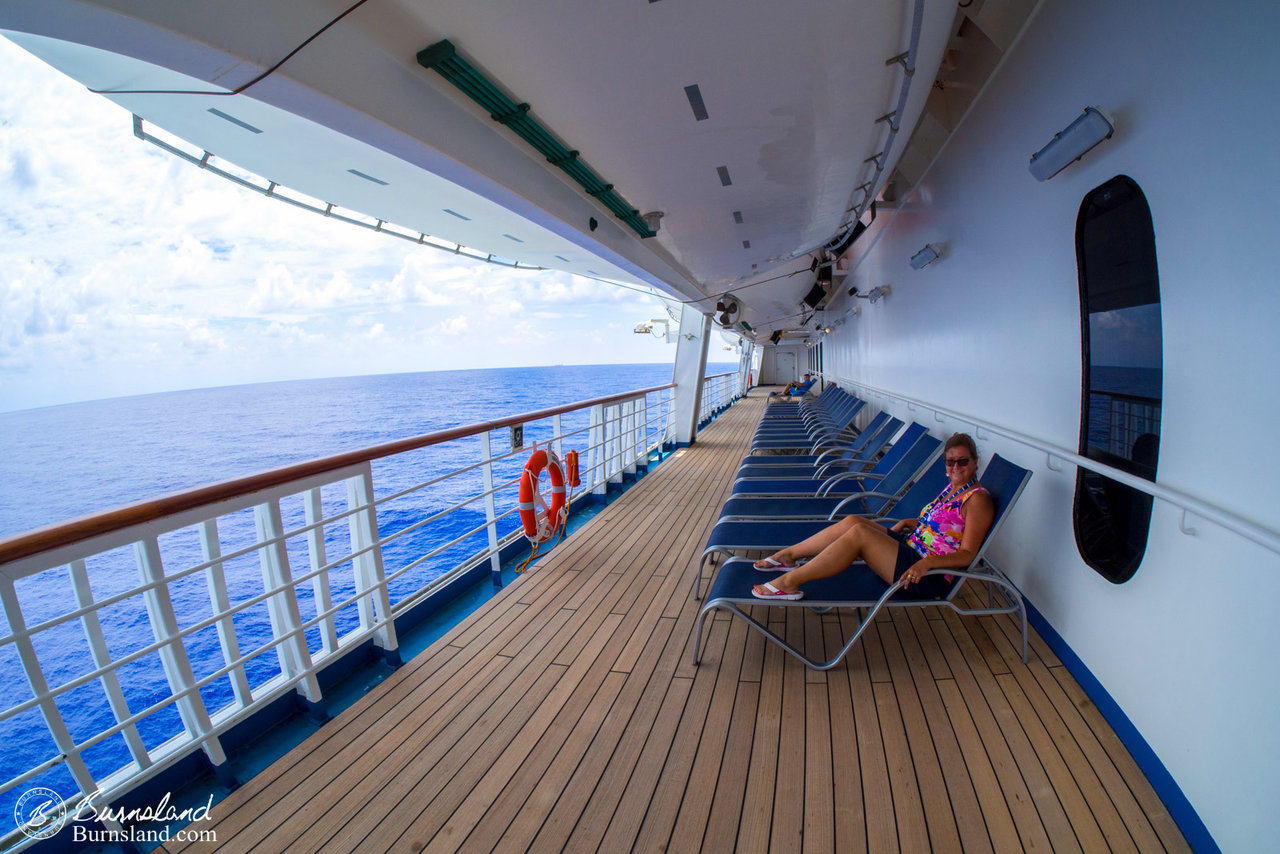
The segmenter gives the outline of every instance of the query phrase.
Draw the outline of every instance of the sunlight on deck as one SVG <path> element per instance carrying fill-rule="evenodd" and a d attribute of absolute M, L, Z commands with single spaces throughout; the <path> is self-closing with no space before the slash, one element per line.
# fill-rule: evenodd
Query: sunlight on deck
<path fill-rule="evenodd" d="M 217 844 L 167 845 L 164 851 L 720 851 L 1187 850 L 1182 836 L 1120 742 L 1066 670 L 1033 632 L 1029 665 L 1020 660 L 1018 630 L 1011 618 L 971 618 L 907 609 L 883 615 L 843 663 L 827 673 L 810 671 L 738 622 L 719 614 L 711 625 L 701 666 L 692 665 L 692 572 L 765 404 L 758 389 L 707 427 L 691 449 L 664 462 L 497 597 L 296 748 L 213 807 Z M 840 617 L 789 609 L 775 628 L 809 649 L 839 647 Z"/>

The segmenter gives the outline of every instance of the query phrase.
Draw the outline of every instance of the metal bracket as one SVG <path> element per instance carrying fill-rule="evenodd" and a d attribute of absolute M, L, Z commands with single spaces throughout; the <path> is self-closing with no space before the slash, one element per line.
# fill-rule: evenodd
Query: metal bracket
<path fill-rule="evenodd" d="M 907 65 L 907 61 L 910 56 L 910 51 L 894 56 L 884 62 L 888 66 L 896 63 L 901 65 L 907 77 L 913 76 L 915 69 Z"/>

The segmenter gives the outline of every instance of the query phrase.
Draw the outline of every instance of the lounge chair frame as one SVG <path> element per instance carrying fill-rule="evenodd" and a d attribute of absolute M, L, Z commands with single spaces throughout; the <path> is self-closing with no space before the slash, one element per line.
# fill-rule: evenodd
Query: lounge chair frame
<path fill-rule="evenodd" d="M 696 621 L 693 661 L 700 663 L 702 626 L 710 611 L 722 609 L 747 621 L 749 625 L 815 670 L 826 670 L 835 667 L 859 639 L 880 611 L 888 607 L 946 606 L 963 615 L 975 616 L 1018 613 L 1021 625 L 1023 661 L 1027 661 L 1027 616 L 1021 594 L 1008 578 L 985 559 L 985 552 L 1006 520 L 1030 478 L 1031 472 L 994 455 L 983 475 L 985 485 L 996 500 L 996 518 L 970 564 L 962 568 L 929 570 L 924 575 L 951 575 L 955 579 L 945 596 L 930 599 L 898 597 L 903 588 L 902 579 L 888 586 L 868 568 L 856 573 L 846 572 L 810 583 L 806 590 L 813 593 L 800 600 L 758 599 L 751 594 L 752 582 L 762 578 L 748 558 L 732 558 L 721 566 Z M 834 608 L 856 608 L 860 624 L 835 657 L 823 663 L 811 658 L 744 611 L 746 606 L 769 607 L 805 607 L 821 613 Z M 954 602 L 962 586 L 970 580 L 986 585 L 988 606 L 980 609 L 965 608 Z M 995 592 L 1000 591 L 1005 599 L 1005 605 L 996 605 Z"/>
<path fill-rule="evenodd" d="M 1003 573 L 983 559 L 978 566 L 965 570 L 931 570 L 924 575 L 952 574 L 954 581 L 946 595 L 938 599 L 894 599 L 902 587 L 901 581 L 892 585 L 876 600 L 824 599 L 780 600 L 766 601 L 750 596 L 722 596 L 708 599 L 699 613 L 695 629 L 693 664 L 701 662 L 703 624 L 710 611 L 723 610 L 746 621 L 749 626 L 813 669 L 824 671 L 836 667 L 860 639 L 879 613 L 886 608 L 903 608 L 946 607 L 963 616 L 990 616 L 1014 613 L 1018 616 L 1022 638 L 1022 661 L 1028 661 L 1028 624 L 1025 606 L 1020 592 Z M 803 607 L 820 614 L 835 609 L 853 609 L 858 620 L 857 628 L 833 657 L 826 661 L 815 660 L 753 617 L 744 609 L 751 606 L 778 607 Z M 968 607 L 955 601 L 961 589 L 967 581 L 983 584 L 987 590 L 987 606 L 983 608 Z M 720 574 L 724 575 L 732 563 L 747 564 L 751 572 L 755 572 L 747 558 L 736 558 L 721 567 Z M 1004 598 L 1003 605 L 996 600 L 997 592 Z"/>

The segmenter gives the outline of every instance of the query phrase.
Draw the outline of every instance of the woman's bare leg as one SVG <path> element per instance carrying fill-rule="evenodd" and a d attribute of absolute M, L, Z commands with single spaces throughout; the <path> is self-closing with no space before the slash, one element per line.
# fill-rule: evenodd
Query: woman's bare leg
<path fill-rule="evenodd" d="M 879 526 L 854 524 L 850 526 L 837 538 L 804 565 L 791 570 L 769 582 L 777 589 L 786 592 L 793 592 L 805 582 L 833 576 L 845 570 L 853 562 L 862 560 L 880 577 L 888 583 L 892 583 L 892 576 L 896 565 L 899 543 Z"/>
<path fill-rule="evenodd" d="M 816 534 L 798 543 L 782 549 L 769 557 L 783 564 L 794 564 L 798 559 L 814 557 L 854 528 L 865 526 L 884 531 L 879 525 L 856 516 L 850 516 L 839 520 Z"/>

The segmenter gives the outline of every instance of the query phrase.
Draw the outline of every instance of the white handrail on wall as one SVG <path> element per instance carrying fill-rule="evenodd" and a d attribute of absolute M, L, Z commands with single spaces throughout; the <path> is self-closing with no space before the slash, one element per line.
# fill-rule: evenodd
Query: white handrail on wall
<path fill-rule="evenodd" d="M 1273 552 L 1280 553 L 1280 534 L 1230 511 L 1187 494 L 1093 460 L 1043 440 L 920 400 L 855 381 L 839 379 L 839 385 L 888 400 L 898 400 L 913 408 L 918 407 L 955 420 L 974 425 L 975 429 L 1008 439 L 1046 454 L 1051 469 L 1054 460 L 1061 460 L 1116 481 L 1181 509 L 1184 513 L 1178 527 L 1185 535 L 1194 535 L 1195 531 L 1188 523 L 1188 514 L 1209 521 Z"/>
<path fill-rule="evenodd" d="M 204 751 L 215 770 L 226 770 L 222 738 L 229 729 L 291 691 L 322 710 L 319 670 L 370 641 L 389 656 L 399 655 L 395 620 L 447 582 L 488 561 L 496 573 L 499 550 L 524 535 L 515 515 L 518 476 L 529 448 L 491 450 L 489 434 L 522 423 L 526 439 L 563 450 L 566 442 L 586 440 L 579 500 L 636 471 L 665 437 L 672 385 L 666 385 L 392 443 L 173 495 L 0 541 L 0 601 L 7 624 L 0 627 L 0 672 L 10 689 L 0 714 L 3 736 L 45 745 L 45 755 L 0 785 L 0 794 L 50 782 L 50 771 L 67 772 L 78 792 L 65 799 L 73 806 L 89 797 L 100 807 L 195 751 Z M 416 453 L 455 453 L 473 460 L 443 476 L 413 477 L 425 467 Z M 435 578 L 426 562 L 481 536 L 485 545 Z M 434 522 L 459 511 L 473 516 L 444 537 L 424 537 Z M 32 843 L 15 830 L 0 845 L 15 852 Z M 149 624 L 146 638 L 121 626 Z M 99 714 L 86 724 L 84 710 L 96 702 Z M 566 414 L 586 422 L 576 428 L 561 421 Z M 240 631 L 256 621 L 255 640 Z M 64 719 L 64 708 L 77 710 L 75 722 Z"/>

